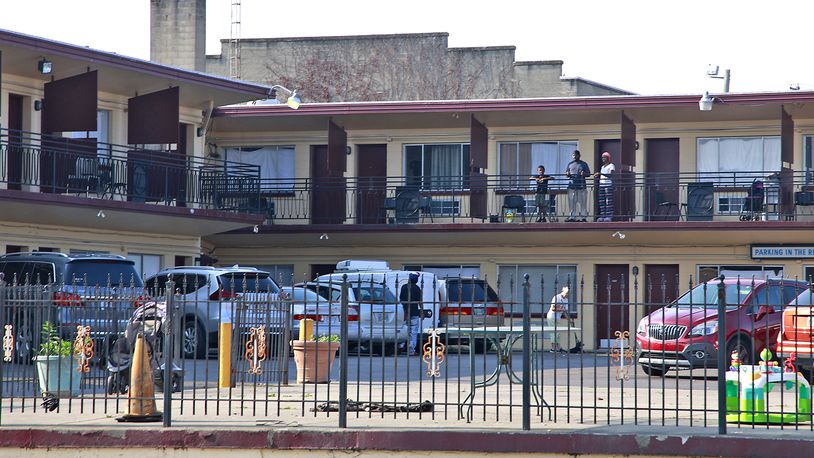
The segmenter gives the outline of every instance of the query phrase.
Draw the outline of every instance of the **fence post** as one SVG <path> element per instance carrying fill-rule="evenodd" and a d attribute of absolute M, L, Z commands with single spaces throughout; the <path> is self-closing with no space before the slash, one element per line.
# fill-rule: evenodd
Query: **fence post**
<path fill-rule="evenodd" d="M 347 428 L 347 395 L 348 373 L 347 367 L 348 357 L 348 288 L 347 273 L 342 276 L 341 295 L 341 308 L 340 331 L 340 374 L 339 397 L 339 428 Z"/>
<path fill-rule="evenodd" d="M 726 304 L 726 297 L 724 280 L 726 276 L 719 276 L 717 305 L 718 323 L 718 354 L 717 358 L 718 394 L 718 412 L 719 416 L 718 423 L 718 432 L 723 435 L 727 433 L 726 416 L 726 357 L 726 326 L 725 322 Z"/>
<path fill-rule="evenodd" d="M 523 329 L 523 334 L 522 338 L 523 344 L 523 361 L 522 384 L 522 429 L 527 431 L 530 430 L 530 391 L 531 369 L 531 349 L 530 320 L 530 289 L 529 274 L 524 274 L 523 293 L 523 319 L 522 323 Z"/>
<path fill-rule="evenodd" d="M 175 292 L 174 281 L 171 280 L 166 283 L 166 316 L 165 321 L 169 323 L 169 327 L 165 326 L 164 347 L 163 396 L 163 427 L 171 427 L 172 389 L 172 383 L 175 339 L 176 325 L 175 300 L 174 296 Z"/>
<path fill-rule="evenodd" d="M 5 307 L 6 293 L 6 286 L 4 280 L 4 274 L 0 272 L 0 315 L 3 326 L 3 333 L 5 336 L 5 326 L 9 324 L 14 324 L 13 318 L 9 319 L 6 315 Z M 5 363 L 5 357 L 0 359 L 0 399 L 3 399 L 3 371 Z M 14 349 L 12 346 L 10 354 L 13 362 L 14 353 Z M 0 407 L 0 425 L 2 425 L 2 410 Z M 16 332 L 16 330 L 12 328 L 12 332 Z M 32 349 L 33 347 L 33 341 L 32 343 Z"/>

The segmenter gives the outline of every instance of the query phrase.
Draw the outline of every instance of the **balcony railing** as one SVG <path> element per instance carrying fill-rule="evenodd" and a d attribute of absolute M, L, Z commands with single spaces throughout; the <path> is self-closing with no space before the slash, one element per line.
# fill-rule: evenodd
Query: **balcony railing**
<path fill-rule="evenodd" d="M 406 223 L 533 222 L 539 218 L 536 199 L 536 185 L 525 176 L 490 176 L 478 183 L 467 177 L 434 178 L 430 181 L 407 177 L 341 178 L 320 179 L 298 178 L 260 181 L 260 200 L 274 222 L 304 224 L 395 224 Z M 745 172 L 619 174 L 614 181 L 612 220 L 617 221 L 721 221 L 814 219 L 814 186 L 803 172 L 743 171 Z M 566 221 L 571 215 L 566 176 L 553 175 L 545 202 L 547 206 L 546 222 Z M 587 221 L 594 221 L 603 216 L 599 207 L 599 181 L 590 177 L 587 181 Z"/>
<path fill-rule="evenodd" d="M 99 142 L 91 138 L 68 138 L 40 135 L 35 133 L 2 129 L 0 133 L 0 183 L 4 183 L 6 188 L 33 192 L 74 195 L 115 200 L 179 206 L 192 206 L 235 211 L 259 211 L 260 166 L 219 160 L 190 157 L 168 150 L 143 148 Z"/>

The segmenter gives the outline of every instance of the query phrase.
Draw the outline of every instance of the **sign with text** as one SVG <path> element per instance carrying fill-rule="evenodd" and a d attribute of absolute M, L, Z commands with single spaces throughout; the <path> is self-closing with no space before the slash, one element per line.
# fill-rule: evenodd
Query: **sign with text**
<path fill-rule="evenodd" d="M 814 258 L 814 245 L 788 246 L 774 245 L 751 245 L 751 258 L 756 259 L 789 259 Z"/>

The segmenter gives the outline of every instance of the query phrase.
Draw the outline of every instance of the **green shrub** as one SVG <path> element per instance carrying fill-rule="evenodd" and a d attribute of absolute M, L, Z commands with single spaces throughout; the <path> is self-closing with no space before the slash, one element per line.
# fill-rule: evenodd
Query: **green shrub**
<path fill-rule="evenodd" d="M 332 335 L 327 335 L 319 336 L 317 340 L 319 342 L 339 342 L 340 340 L 339 336 L 335 334 L 330 334 Z"/>
<path fill-rule="evenodd" d="M 46 321 L 43 325 L 41 333 L 42 335 L 42 343 L 41 343 L 38 355 L 41 356 L 52 356 L 69 357 L 72 352 L 72 342 L 59 337 L 57 326 L 52 323 Z"/>

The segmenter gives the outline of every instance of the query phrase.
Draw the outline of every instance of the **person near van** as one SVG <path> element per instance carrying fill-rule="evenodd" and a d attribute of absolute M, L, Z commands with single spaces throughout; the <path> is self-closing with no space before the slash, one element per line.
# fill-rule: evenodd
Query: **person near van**
<path fill-rule="evenodd" d="M 599 178 L 599 188 L 598 192 L 599 208 L 599 217 L 596 221 L 603 222 L 608 222 L 612 221 L 614 210 L 613 185 L 613 176 L 615 172 L 615 167 L 611 160 L 611 154 L 606 151 L 601 154 L 602 165 L 600 171 L 594 175 Z"/>
<path fill-rule="evenodd" d="M 535 199 L 538 210 L 538 217 L 536 222 L 545 222 L 548 211 L 548 181 L 553 178 L 549 175 L 545 175 L 545 168 L 542 164 L 537 167 L 537 175 L 531 177 L 529 178 L 537 183 Z"/>
<path fill-rule="evenodd" d="M 563 352 L 559 342 L 559 329 L 568 329 L 568 300 L 569 288 L 567 285 L 562 288 L 560 293 L 556 294 L 551 301 L 550 307 L 547 313 L 546 318 L 548 326 L 555 327 L 558 331 L 552 333 L 551 346 L 551 351 L 556 352 L 558 351 Z"/>
<path fill-rule="evenodd" d="M 587 198 L 586 179 L 591 173 L 588 164 L 580 159 L 581 154 L 579 150 L 575 150 L 572 154 L 572 161 L 567 165 L 565 173 L 570 180 L 568 187 L 568 199 L 570 210 L 570 217 L 565 220 L 569 222 L 578 221 L 587 222 Z M 579 211 L 576 210 L 579 205 Z"/>
<path fill-rule="evenodd" d="M 404 284 L 401 288 L 399 298 L 404 310 L 404 320 L 407 324 L 408 328 L 408 339 L 409 345 L 408 349 L 409 355 L 415 355 L 421 325 L 423 304 L 422 303 L 423 293 L 418 284 L 419 277 L 419 273 L 409 273 L 409 282 Z"/>

